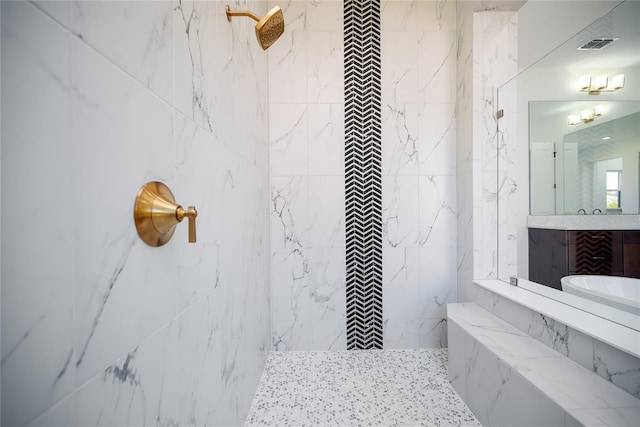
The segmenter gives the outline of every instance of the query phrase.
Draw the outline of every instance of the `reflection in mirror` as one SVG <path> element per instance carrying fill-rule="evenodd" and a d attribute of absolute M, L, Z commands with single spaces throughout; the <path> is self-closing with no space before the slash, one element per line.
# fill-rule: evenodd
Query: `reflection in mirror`
<path fill-rule="evenodd" d="M 567 261 L 575 230 L 595 230 L 616 231 L 621 236 L 631 236 L 628 242 L 619 241 L 632 261 L 607 274 L 628 275 L 619 272 L 636 268 L 630 275 L 640 275 L 640 176 L 638 171 L 640 160 L 640 1 L 623 1 L 603 16 L 594 16 L 595 21 L 498 89 L 497 97 L 498 109 L 503 111 L 503 117 L 498 122 L 498 179 L 498 278 L 508 282 L 510 276 L 520 277 L 523 288 L 640 331 L 640 316 L 619 309 L 529 281 L 529 258 L 528 223 L 562 224 L 537 228 L 551 228 L 566 240 L 559 253 L 565 256 L 567 275 L 576 274 L 575 266 Z M 579 48 L 597 38 L 614 40 L 603 49 L 586 51 Z M 625 83 L 613 83 L 613 77 L 623 74 Z M 519 39 L 519 43 L 535 44 L 535 34 L 530 41 Z M 606 86 L 600 75 L 609 75 Z M 591 75 L 589 84 L 584 76 Z M 596 261 L 603 255 L 595 254 Z"/>
<path fill-rule="evenodd" d="M 638 160 L 640 153 L 640 101 L 530 101 L 529 107 L 530 175 L 530 215 L 549 215 L 602 213 L 611 214 L 638 214 L 640 203 Z M 593 110 L 597 105 L 603 112 L 591 123 L 576 125 L 569 124 L 568 118 L 573 112 Z"/>

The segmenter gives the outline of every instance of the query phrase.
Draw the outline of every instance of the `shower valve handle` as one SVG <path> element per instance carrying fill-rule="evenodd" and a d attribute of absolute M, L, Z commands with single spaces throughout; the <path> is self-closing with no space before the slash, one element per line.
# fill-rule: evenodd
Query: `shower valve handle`
<path fill-rule="evenodd" d="M 195 219 L 198 213 L 195 206 L 189 206 L 186 212 L 180 205 L 176 211 L 176 215 L 179 221 L 183 221 L 184 217 L 188 217 L 188 240 L 191 244 L 196 242 L 196 224 Z"/>

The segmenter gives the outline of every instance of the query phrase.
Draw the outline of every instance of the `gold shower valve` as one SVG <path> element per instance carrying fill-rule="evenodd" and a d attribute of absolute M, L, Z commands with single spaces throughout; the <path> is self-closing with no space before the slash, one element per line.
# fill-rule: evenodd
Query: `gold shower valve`
<path fill-rule="evenodd" d="M 136 228 L 141 239 L 150 246 L 158 247 L 167 243 L 173 235 L 176 225 L 186 217 L 188 218 L 189 234 L 189 243 L 196 243 L 196 225 L 195 220 L 197 213 L 195 206 L 189 206 L 186 210 L 176 203 L 172 192 L 164 183 L 153 181 L 145 184 L 138 193 L 134 207 L 134 220 Z"/>

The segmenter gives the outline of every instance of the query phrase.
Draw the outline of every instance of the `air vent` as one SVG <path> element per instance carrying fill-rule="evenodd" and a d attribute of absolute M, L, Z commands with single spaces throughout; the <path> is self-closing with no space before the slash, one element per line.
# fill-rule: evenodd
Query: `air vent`
<path fill-rule="evenodd" d="M 596 38 L 580 46 L 577 50 L 600 50 L 615 41 L 619 38 Z"/>

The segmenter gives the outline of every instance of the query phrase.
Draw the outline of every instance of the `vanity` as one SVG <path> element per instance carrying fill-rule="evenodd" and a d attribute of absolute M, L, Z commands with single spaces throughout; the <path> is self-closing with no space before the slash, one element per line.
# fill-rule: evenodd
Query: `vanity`
<path fill-rule="evenodd" d="M 527 220 L 529 253 L 529 280 L 557 289 L 561 290 L 560 278 L 570 275 L 607 275 L 640 278 L 640 215 L 552 215 L 550 216 L 529 216 Z"/>

